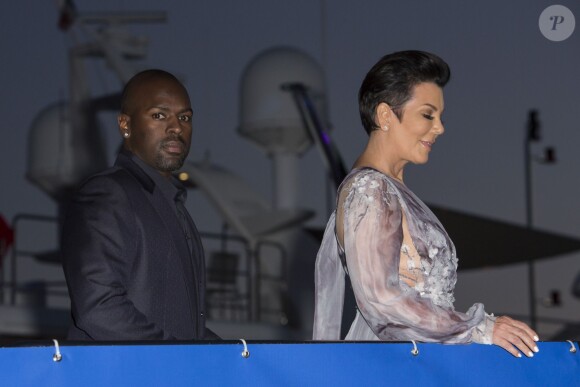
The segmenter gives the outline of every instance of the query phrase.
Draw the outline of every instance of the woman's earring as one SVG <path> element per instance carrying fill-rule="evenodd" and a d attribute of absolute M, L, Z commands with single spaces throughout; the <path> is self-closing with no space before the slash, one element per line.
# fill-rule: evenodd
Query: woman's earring
<path fill-rule="evenodd" d="M 389 128 L 386 124 L 384 127 L 384 131 L 388 131 L 389 129 Z"/>
<path fill-rule="evenodd" d="M 126 138 L 130 137 L 129 136 L 129 132 L 124 132 L 123 136 Z"/>

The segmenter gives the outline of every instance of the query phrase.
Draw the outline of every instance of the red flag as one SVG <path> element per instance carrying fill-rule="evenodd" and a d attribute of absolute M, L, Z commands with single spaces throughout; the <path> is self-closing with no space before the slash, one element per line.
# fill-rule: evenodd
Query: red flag
<path fill-rule="evenodd" d="M 2 216 L 0 214 L 0 266 L 2 262 L 2 257 L 5 255 L 9 248 L 13 244 L 14 238 L 14 233 L 12 229 Z"/>

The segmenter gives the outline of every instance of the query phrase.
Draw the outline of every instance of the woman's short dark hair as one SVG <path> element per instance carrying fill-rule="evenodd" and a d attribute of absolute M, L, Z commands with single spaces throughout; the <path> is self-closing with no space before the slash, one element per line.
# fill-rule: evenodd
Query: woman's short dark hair
<path fill-rule="evenodd" d="M 362 123 L 367 134 L 378 128 L 375 122 L 375 110 L 381 102 L 387 103 L 398 118 L 402 118 L 404 105 L 412 96 L 414 86 L 424 82 L 432 82 L 443 88 L 450 79 L 450 69 L 446 62 L 436 55 L 421 51 L 410 50 L 392 53 L 381 58 L 366 75 L 359 90 L 359 109 Z"/>

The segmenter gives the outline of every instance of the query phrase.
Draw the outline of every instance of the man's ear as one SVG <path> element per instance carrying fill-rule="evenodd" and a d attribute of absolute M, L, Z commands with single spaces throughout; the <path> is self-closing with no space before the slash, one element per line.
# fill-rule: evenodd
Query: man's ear
<path fill-rule="evenodd" d="M 122 137 L 125 138 L 129 137 L 130 133 L 130 117 L 126 114 L 123 113 L 119 114 L 117 118 L 119 130 Z"/>
<path fill-rule="evenodd" d="M 392 121 L 394 114 L 390 106 L 386 102 L 382 102 L 377 106 L 375 116 L 376 125 L 378 126 L 379 130 L 388 131 Z"/>

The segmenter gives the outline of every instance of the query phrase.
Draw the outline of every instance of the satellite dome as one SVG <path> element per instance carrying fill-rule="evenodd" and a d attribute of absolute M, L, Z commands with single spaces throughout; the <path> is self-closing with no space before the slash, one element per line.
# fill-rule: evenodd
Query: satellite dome
<path fill-rule="evenodd" d="M 27 178 L 45 192 L 56 199 L 60 198 L 90 175 L 106 167 L 106 157 L 103 144 L 95 115 L 86 114 L 81 116 L 77 128 L 71 124 L 71 113 L 70 104 L 64 101 L 60 101 L 50 105 L 42 110 L 35 118 L 30 128 L 28 142 L 28 155 Z"/>
<path fill-rule="evenodd" d="M 253 141 L 269 153 L 282 152 L 302 153 L 313 143 L 291 93 L 282 89 L 283 84 L 299 83 L 305 86 L 322 119 L 326 123 L 325 83 L 322 69 L 314 59 L 304 52 L 292 47 L 276 47 L 264 51 L 257 55 L 248 65 L 243 73 L 241 82 L 240 115 L 240 122 L 239 133 Z"/>

